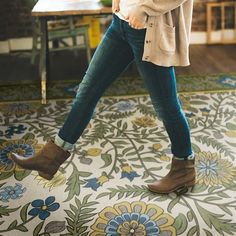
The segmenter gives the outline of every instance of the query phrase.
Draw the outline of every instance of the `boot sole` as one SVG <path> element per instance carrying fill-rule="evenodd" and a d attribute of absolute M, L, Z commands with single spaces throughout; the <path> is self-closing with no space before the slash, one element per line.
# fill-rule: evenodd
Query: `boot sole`
<path fill-rule="evenodd" d="M 156 193 L 165 194 L 166 194 L 174 192 L 178 190 L 183 190 L 185 188 L 189 188 L 194 186 L 196 181 L 195 182 L 195 178 L 193 181 L 186 183 L 184 185 L 176 187 L 176 188 L 170 190 L 162 191 L 156 190 L 149 188 L 148 187 L 149 191 Z"/>
<path fill-rule="evenodd" d="M 45 179 L 49 180 L 53 179 L 54 175 L 52 175 L 39 171 L 38 172 L 39 176 Z"/>

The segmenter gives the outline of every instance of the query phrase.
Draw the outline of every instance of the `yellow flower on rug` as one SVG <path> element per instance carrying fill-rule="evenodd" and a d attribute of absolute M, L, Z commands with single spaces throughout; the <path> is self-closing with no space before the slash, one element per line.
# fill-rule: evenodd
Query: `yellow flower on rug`
<path fill-rule="evenodd" d="M 100 148 L 89 148 L 87 151 L 87 155 L 95 157 L 100 155 L 102 151 Z"/>
<path fill-rule="evenodd" d="M 163 146 L 159 143 L 155 143 L 154 145 L 153 143 L 153 147 L 154 151 L 159 151 L 162 147 Z"/>
<path fill-rule="evenodd" d="M 230 138 L 236 138 L 236 130 L 228 130 L 230 131 L 226 131 L 225 134 Z"/>
<path fill-rule="evenodd" d="M 176 235 L 176 229 L 173 227 L 174 219 L 170 214 L 164 213 L 164 210 L 158 206 L 154 204 L 147 204 L 142 201 L 137 201 L 130 203 L 125 201 L 120 203 L 116 204 L 112 207 L 107 207 L 102 210 L 99 214 L 99 216 L 95 222 L 91 227 L 93 231 L 90 234 L 90 236 L 125 236 L 129 235 L 142 236 L 155 236 L 160 234 L 163 235 L 168 235 L 172 236 Z"/>
<path fill-rule="evenodd" d="M 169 162 L 171 158 L 169 156 L 165 155 L 161 155 L 160 158 L 161 161 Z"/>
<path fill-rule="evenodd" d="M 222 158 L 218 153 L 204 152 L 200 152 L 196 154 L 196 163 L 197 179 L 197 183 L 200 184 L 204 184 L 208 186 L 221 185 L 223 185 L 231 183 L 236 176 L 236 167 L 233 166 L 233 163 L 227 160 Z"/>
<path fill-rule="evenodd" d="M 155 119 L 152 118 L 148 116 L 141 116 L 143 117 L 138 117 L 134 120 L 131 122 L 135 125 L 140 126 L 145 128 L 150 127 L 155 127 L 156 125 Z"/>
<path fill-rule="evenodd" d="M 179 99 L 181 103 L 181 105 L 183 110 L 190 110 L 188 109 L 192 106 L 191 105 L 190 97 L 185 96 L 181 94 L 179 95 Z"/>

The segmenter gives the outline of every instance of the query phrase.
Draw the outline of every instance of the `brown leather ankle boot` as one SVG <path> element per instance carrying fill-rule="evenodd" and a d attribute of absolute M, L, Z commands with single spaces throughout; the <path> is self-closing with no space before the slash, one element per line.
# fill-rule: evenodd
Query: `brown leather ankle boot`
<path fill-rule="evenodd" d="M 69 158 L 70 154 L 68 151 L 65 151 L 54 143 L 51 139 L 38 153 L 33 156 L 29 158 L 22 157 L 15 153 L 12 153 L 11 158 L 16 164 L 25 169 L 33 170 L 37 170 L 40 176 L 48 180 L 51 180 L 59 168 L 62 163 L 68 158 Z"/>
<path fill-rule="evenodd" d="M 155 183 L 148 185 L 148 189 L 153 192 L 158 193 L 169 193 L 181 189 L 185 187 L 190 187 L 194 185 L 195 183 L 195 175 L 194 160 L 179 160 L 172 158 L 171 168 L 168 174 L 160 180 L 155 182 Z"/>

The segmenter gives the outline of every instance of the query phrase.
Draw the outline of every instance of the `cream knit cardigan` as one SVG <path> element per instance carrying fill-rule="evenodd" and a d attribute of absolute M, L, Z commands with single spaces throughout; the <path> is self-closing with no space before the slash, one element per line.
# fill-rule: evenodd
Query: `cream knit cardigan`
<path fill-rule="evenodd" d="M 189 47 L 190 37 L 192 18 L 193 4 L 193 0 L 140 0 L 136 8 L 132 9 L 132 13 L 142 22 L 147 21 L 147 29 L 145 39 L 144 51 L 142 60 L 146 61 L 151 62 L 157 65 L 164 66 L 186 66 L 190 64 L 189 59 Z"/>

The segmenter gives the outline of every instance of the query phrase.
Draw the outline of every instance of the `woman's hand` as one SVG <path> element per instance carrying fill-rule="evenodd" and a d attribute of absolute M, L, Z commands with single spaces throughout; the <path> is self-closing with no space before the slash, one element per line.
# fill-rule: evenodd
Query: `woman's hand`
<path fill-rule="evenodd" d="M 133 14 L 129 14 L 126 18 L 127 21 L 128 19 L 129 23 L 129 24 L 132 28 L 137 29 L 143 29 L 145 25 L 145 24 L 139 21 Z"/>
<path fill-rule="evenodd" d="M 120 10 L 120 6 L 119 8 L 120 0 L 112 0 L 112 11 L 113 13 L 121 11 Z"/>

